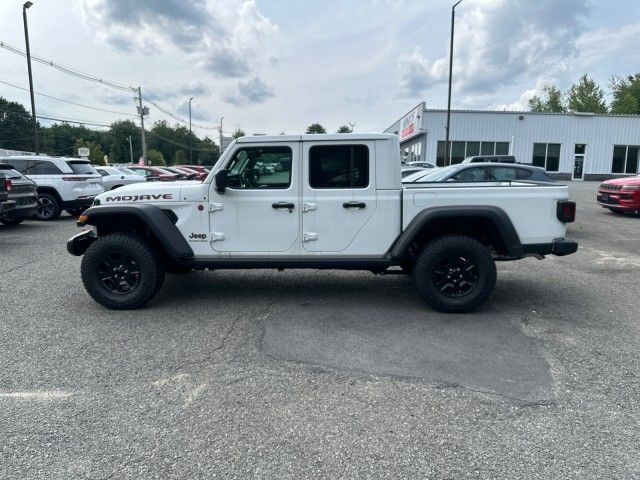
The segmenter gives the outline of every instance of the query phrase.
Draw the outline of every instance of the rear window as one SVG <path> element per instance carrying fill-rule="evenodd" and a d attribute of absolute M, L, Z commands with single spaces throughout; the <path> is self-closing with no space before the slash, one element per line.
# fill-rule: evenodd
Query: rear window
<path fill-rule="evenodd" d="M 72 170 L 75 174 L 86 175 L 94 175 L 98 172 L 90 165 L 92 164 L 85 162 L 76 162 L 68 161 L 67 164 Z"/>

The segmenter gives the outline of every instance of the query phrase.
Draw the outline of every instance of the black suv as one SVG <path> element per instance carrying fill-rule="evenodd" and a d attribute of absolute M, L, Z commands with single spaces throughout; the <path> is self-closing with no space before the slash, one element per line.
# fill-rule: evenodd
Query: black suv
<path fill-rule="evenodd" d="M 6 213 L 0 220 L 0 222 L 6 225 L 16 225 L 22 222 L 24 219 L 34 217 L 37 212 L 37 201 L 38 197 L 36 184 L 20 173 L 10 165 L 0 163 L 0 174 L 4 177 L 3 182 L 8 195 L 8 199 L 15 202 L 15 207 Z"/>
<path fill-rule="evenodd" d="M 15 207 L 15 200 L 8 200 L 8 192 L 11 188 L 12 185 L 10 180 L 6 179 L 4 174 L 0 170 L 0 221 L 3 221 L 10 213 Z"/>

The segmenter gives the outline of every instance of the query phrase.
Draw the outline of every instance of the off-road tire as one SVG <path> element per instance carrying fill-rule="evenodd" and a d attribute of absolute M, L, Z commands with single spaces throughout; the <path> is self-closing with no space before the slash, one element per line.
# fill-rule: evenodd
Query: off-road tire
<path fill-rule="evenodd" d="M 413 272 L 414 281 L 421 297 L 435 310 L 447 313 L 464 313 L 474 310 L 488 299 L 494 289 L 496 281 L 496 268 L 495 263 L 490 252 L 484 245 L 473 238 L 461 235 L 447 235 L 434 239 L 425 245 L 419 255 L 414 265 Z M 448 265 L 455 264 L 460 261 L 462 272 L 453 272 L 452 276 L 463 274 L 473 278 L 456 281 L 457 277 L 450 281 L 446 275 L 450 273 Z M 451 296 L 456 288 L 471 288 L 467 293 L 461 293 L 457 296 Z M 439 287 L 439 282 L 446 283 L 445 294 Z M 445 276 L 441 275 L 441 270 L 446 270 Z M 473 282 L 475 277 L 475 287 L 469 287 Z M 473 267 L 464 272 L 469 266 Z"/>
<path fill-rule="evenodd" d="M 79 208 L 66 209 L 65 211 L 70 215 L 76 218 L 77 218 L 87 209 L 83 207 L 77 207 Z"/>
<path fill-rule="evenodd" d="M 83 257 L 81 265 L 81 274 L 83 283 L 90 296 L 97 302 L 109 309 L 122 310 L 136 309 L 143 306 L 156 295 L 160 289 L 164 280 L 165 270 L 162 262 L 155 248 L 141 236 L 130 233 L 114 233 L 99 238 L 90 245 Z M 102 279 L 106 266 L 105 262 L 112 262 L 114 256 L 118 258 L 126 258 L 125 265 L 132 265 L 132 268 L 138 270 L 137 283 L 130 291 L 122 293 L 115 293 L 107 287 Z"/>
<path fill-rule="evenodd" d="M 23 222 L 25 218 L 13 218 L 9 219 L 4 219 L 0 220 L 1 223 L 7 226 L 15 226 Z"/>
<path fill-rule="evenodd" d="M 38 205 L 36 215 L 36 219 L 44 221 L 49 221 L 57 219 L 60 215 L 62 211 L 62 206 L 60 200 L 53 194 L 46 192 L 38 193 Z"/>

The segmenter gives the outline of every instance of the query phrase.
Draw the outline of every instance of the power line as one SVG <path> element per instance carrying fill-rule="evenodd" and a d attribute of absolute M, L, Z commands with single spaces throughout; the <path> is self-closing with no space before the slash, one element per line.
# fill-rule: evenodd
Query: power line
<path fill-rule="evenodd" d="M 71 101 L 59 98 L 49 95 L 33 91 L 35 94 L 44 97 L 81 107 L 95 110 L 110 113 L 132 117 L 137 117 L 136 114 L 127 113 L 105 109 L 98 107 L 86 105 Z M 5 81 L 0 80 L 0 83 L 28 92 L 29 89 L 15 85 Z"/>
<path fill-rule="evenodd" d="M 36 115 L 36 118 L 54 121 L 60 122 L 77 124 L 82 125 L 88 125 L 102 127 L 108 128 L 112 125 L 85 121 L 77 120 L 66 119 L 53 117 L 41 115 Z"/>
<path fill-rule="evenodd" d="M 166 109 L 162 107 L 157 103 L 150 100 L 146 100 L 160 110 L 162 112 L 176 120 L 189 126 L 189 122 L 177 116 L 171 112 Z M 218 131 L 218 127 L 211 127 L 197 124 L 192 122 L 191 125 L 195 128 L 210 130 L 214 131 Z"/>
<path fill-rule="evenodd" d="M 52 61 L 31 53 L 31 60 L 46 65 L 73 76 L 90 81 L 108 86 L 115 89 L 128 92 L 137 90 L 135 88 L 123 85 L 97 77 L 92 75 Z M 25 57 L 27 56 L 26 52 L 17 47 L 2 41 L 0 41 L 0 48 Z"/>

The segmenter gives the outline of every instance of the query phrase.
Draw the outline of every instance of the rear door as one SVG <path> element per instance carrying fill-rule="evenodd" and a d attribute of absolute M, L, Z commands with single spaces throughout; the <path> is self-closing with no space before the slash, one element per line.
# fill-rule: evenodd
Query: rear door
<path fill-rule="evenodd" d="M 377 207 L 375 176 L 375 150 L 373 141 L 359 141 L 349 142 L 338 141 L 334 142 L 303 142 L 302 240 L 305 251 L 336 253 L 345 251 L 375 212 Z"/>

